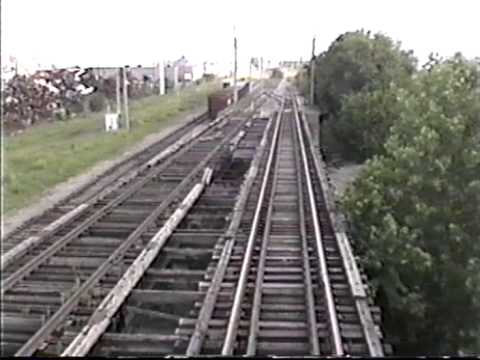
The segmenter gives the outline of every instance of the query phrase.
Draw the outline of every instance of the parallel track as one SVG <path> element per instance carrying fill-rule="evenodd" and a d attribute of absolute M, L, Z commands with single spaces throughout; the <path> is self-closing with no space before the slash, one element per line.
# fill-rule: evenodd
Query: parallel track
<path fill-rule="evenodd" d="M 183 146 L 157 163 L 142 167 L 134 179 L 109 193 L 94 203 L 90 210 L 75 218 L 53 234 L 49 234 L 25 251 L 2 271 L 2 355 L 31 355 L 48 344 L 48 340 L 58 328 L 66 323 L 73 310 L 86 301 L 91 305 L 102 294 L 94 293 L 98 283 L 113 285 L 128 265 L 142 249 L 141 239 L 161 224 L 162 220 L 176 204 L 177 199 L 187 192 L 189 187 L 208 163 L 215 162 L 228 144 L 249 121 L 245 116 L 242 120 L 220 119 L 209 125 L 201 125 L 193 139 L 185 142 Z"/>

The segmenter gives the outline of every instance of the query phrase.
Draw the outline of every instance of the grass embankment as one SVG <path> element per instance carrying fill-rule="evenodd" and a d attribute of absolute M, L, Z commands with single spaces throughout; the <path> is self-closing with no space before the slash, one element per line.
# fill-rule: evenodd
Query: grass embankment
<path fill-rule="evenodd" d="M 55 122 L 32 128 L 17 136 L 4 138 L 4 209 L 7 215 L 11 215 L 17 210 L 38 200 L 45 191 L 56 185 L 82 173 L 101 161 L 111 159 L 120 154 L 130 146 L 142 140 L 147 136 L 173 124 L 179 117 L 205 105 L 207 94 L 219 88 L 219 83 L 215 82 L 188 88 L 182 91 L 177 95 L 171 94 L 160 97 L 153 96 L 131 102 L 130 109 L 131 132 L 123 130 L 113 133 L 105 133 L 104 128 L 104 113 L 97 113 L 63 122 Z"/>

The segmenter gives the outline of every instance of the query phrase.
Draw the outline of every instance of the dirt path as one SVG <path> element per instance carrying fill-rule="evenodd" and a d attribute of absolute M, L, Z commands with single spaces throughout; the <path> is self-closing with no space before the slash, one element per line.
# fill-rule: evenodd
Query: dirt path
<path fill-rule="evenodd" d="M 79 189 L 93 179 L 108 170 L 114 167 L 125 159 L 133 155 L 142 151 L 152 144 L 160 140 L 192 119 L 198 116 L 207 110 L 204 105 L 186 114 L 180 114 L 172 119 L 172 124 L 168 125 L 159 132 L 149 135 L 141 141 L 128 149 L 116 158 L 110 160 L 106 160 L 96 164 L 87 172 L 59 184 L 43 193 L 40 199 L 34 203 L 18 210 L 14 213 L 6 217 L 2 217 L 2 238 L 6 237 L 14 230 L 30 219 L 41 214 Z"/>

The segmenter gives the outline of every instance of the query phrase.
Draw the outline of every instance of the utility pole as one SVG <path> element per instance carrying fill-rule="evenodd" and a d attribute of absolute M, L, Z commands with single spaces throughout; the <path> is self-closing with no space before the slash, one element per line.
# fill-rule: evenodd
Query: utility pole
<path fill-rule="evenodd" d="M 251 56 L 249 64 L 249 76 L 248 81 L 249 87 L 248 91 L 251 92 L 252 86 L 252 63 L 253 59 Z M 253 106 L 253 101 L 252 104 Z"/>
<path fill-rule="evenodd" d="M 119 114 L 121 113 L 121 94 L 120 87 L 121 89 L 120 80 L 120 68 L 117 69 L 116 80 L 116 113 Z"/>
<path fill-rule="evenodd" d="M 310 104 L 314 106 L 314 99 L 315 101 L 314 92 L 314 86 L 315 66 L 315 37 L 313 37 L 312 46 L 311 66 L 310 67 Z"/>
<path fill-rule="evenodd" d="M 233 81 L 234 91 L 234 104 L 237 103 L 238 99 L 237 84 L 237 40 L 235 32 L 235 26 L 234 29 L 234 72 L 233 77 L 234 77 Z"/>
<path fill-rule="evenodd" d="M 128 93 L 127 88 L 128 84 L 127 77 L 127 71 L 126 67 L 123 67 L 123 87 L 124 107 L 125 123 L 127 131 L 130 131 L 130 125 L 128 107 Z"/>
<path fill-rule="evenodd" d="M 15 76 L 19 75 L 18 74 L 18 59 L 15 57 L 13 57 L 14 62 L 14 66 Z M 12 57 L 11 58 L 12 60 Z"/>
<path fill-rule="evenodd" d="M 178 65 L 175 65 L 175 63 L 173 68 L 174 86 L 174 90 L 177 95 L 178 95 L 179 85 L 178 76 L 179 78 L 179 70 Z"/>
<path fill-rule="evenodd" d="M 253 58 L 250 58 L 249 67 L 249 81 L 251 81 L 252 73 L 252 62 Z"/>
<path fill-rule="evenodd" d="M 263 79 L 264 61 L 263 57 L 261 57 L 260 60 L 260 78 Z"/>
<path fill-rule="evenodd" d="M 164 95 L 165 93 L 165 69 L 164 62 L 162 61 L 158 63 L 159 82 L 159 95 Z"/>

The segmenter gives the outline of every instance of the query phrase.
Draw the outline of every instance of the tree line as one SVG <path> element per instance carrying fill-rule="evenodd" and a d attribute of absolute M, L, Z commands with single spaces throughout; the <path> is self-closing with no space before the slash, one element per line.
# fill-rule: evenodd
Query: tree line
<path fill-rule="evenodd" d="M 315 102 L 327 119 L 327 124 L 336 140 L 341 144 L 343 157 L 366 163 L 365 168 L 342 197 L 341 205 L 349 221 L 354 246 L 369 277 L 378 302 L 384 308 L 386 333 L 397 340 L 395 348 L 398 354 L 451 354 L 480 352 L 480 234 L 480 62 L 466 58 L 459 53 L 446 59 L 431 55 L 429 61 L 420 67 L 412 51 L 403 50 L 400 43 L 383 34 L 372 34 L 363 30 L 343 34 L 333 42 L 327 50 L 315 58 Z M 309 69 L 305 68 L 296 76 L 297 85 L 308 94 Z"/>

